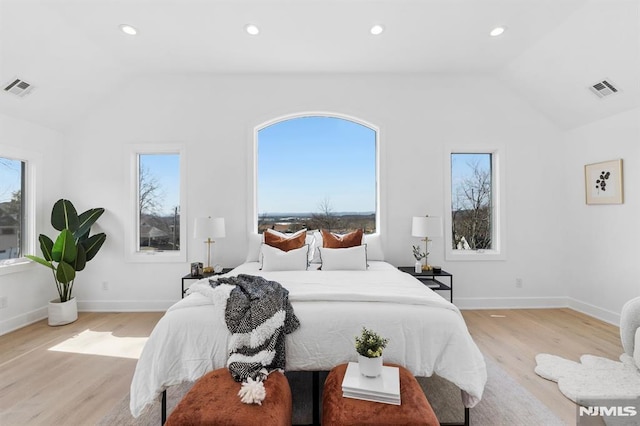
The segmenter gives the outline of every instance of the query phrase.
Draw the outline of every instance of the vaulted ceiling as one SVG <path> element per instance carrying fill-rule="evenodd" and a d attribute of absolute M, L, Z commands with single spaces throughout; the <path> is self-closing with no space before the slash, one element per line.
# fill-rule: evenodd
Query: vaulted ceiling
<path fill-rule="evenodd" d="M 640 105 L 640 0 L 223 0 L 0 0 L 0 83 L 5 84 L 18 77 L 34 85 L 34 91 L 23 99 L 4 92 L 0 93 L 0 112 L 63 131 L 127 80 L 155 73 L 480 73 L 498 78 L 561 128 L 572 128 Z M 605 77 L 620 87 L 620 93 L 600 100 L 587 87 Z M 120 32 L 119 24 L 131 24 L 139 30 L 135 37 Z M 489 37 L 489 31 L 500 24 L 508 28 L 500 37 Z M 253 37 L 245 32 L 246 24 L 257 24 L 261 33 Z M 376 37 L 369 32 L 373 24 L 381 24 L 385 31 Z"/>

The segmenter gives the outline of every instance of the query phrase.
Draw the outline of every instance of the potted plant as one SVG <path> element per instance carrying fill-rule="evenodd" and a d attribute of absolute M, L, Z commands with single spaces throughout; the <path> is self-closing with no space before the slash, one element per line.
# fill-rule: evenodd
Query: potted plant
<path fill-rule="evenodd" d="M 380 375 L 382 371 L 383 362 L 382 353 L 388 342 L 388 339 L 380 336 L 375 332 L 364 327 L 362 328 L 361 336 L 356 336 L 355 341 L 355 347 L 358 354 L 358 363 L 361 374 L 367 377 L 376 377 Z"/>
<path fill-rule="evenodd" d="M 96 208 L 88 210 L 79 215 L 70 200 L 60 199 L 54 204 L 51 215 L 51 225 L 60 232 L 55 241 L 43 234 L 38 235 L 43 258 L 31 255 L 27 255 L 26 257 L 52 270 L 54 280 L 60 299 L 50 301 L 48 310 L 49 316 L 49 325 L 62 325 L 74 322 L 77 318 L 77 307 L 76 300 L 72 295 L 76 272 L 84 270 L 87 262 L 93 259 L 107 238 L 103 232 L 90 236 L 90 228 L 104 212 L 104 208 Z"/>

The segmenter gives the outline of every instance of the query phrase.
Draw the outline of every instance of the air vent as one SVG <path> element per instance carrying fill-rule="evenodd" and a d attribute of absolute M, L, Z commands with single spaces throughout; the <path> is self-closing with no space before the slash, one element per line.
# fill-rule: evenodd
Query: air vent
<path fill-rule="evenodd" d="M 20 97 L 24 97 L 32 91 L 33 87 L 31 84 L 23 80 L 17 78 L 4 86 L 4 91 L 8 92 Z"/>
<path fill-rule="evenodd" d="M 590 86 L 590 90 L 594 93 L 601 98 L 617 93 L 620 89 L 616 88 L 610 80 L 602 80 Z"/>

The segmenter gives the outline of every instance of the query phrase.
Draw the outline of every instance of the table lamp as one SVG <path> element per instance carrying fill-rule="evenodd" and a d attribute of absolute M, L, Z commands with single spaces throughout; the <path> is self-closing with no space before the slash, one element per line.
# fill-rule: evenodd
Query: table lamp
<path fill-rule="evenodd" d="M 194 238 L 205 239 L 204 243 L 207 244 L 207 266 L 203 270 L 204 273 L 213 273 L 213 268 L 211 265 L 211 244 L 215 243 L 214 238 L 224 238 L 226 234 L 225 229 L 225 218 L 197 217 L 194 224 Z"/>
<path fill-rule="evenodd" d="M 429 237 L 438 237 L 442 236 L 442 222 L 440 217 L 432 216 L 413 217 L 412 224 L 412 236 L 422 238 L 425 243 L 425 263 L 423 267 L 424 270 L 431 270 L 432 268 L 428 263 L 428 247 Z"/>

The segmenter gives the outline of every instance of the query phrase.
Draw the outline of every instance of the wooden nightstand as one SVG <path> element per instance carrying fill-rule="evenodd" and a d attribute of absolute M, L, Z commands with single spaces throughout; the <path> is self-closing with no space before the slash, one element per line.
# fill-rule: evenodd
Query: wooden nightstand
<path fill-rule="evenodd" d="M 399 267 L 398 269 L 413 276 L 430 288 L 435 291 L 449 291 L 450 301 L 451 303 L 453 300 L 453 278 L 452 274 L 443 270 L 439 272 L 435 272 L 431 270 L 425 271 L 419 273 L 415 273 L 415 269 L 412 265 L 411 267 Z M 441 281 L 442 278 L 449 279 L 449 284 L 447 285 Z"/>
<path fill-rule="evenodd" d="M 183 299 L 185 293 L 188 288 L 189 287 L 185 288 L 185 280 L 199 280 L 205 278 L 211 277 L 212 276 L 224 274 L 229 272 L 234 268 L 223 268 L 222 272 L 218 273 L 213 272 L 211 273 L 204 273 L 201 275 L 193 276 L 190 274 L 188 274 L 182 277 L 182 297 Z"/>

